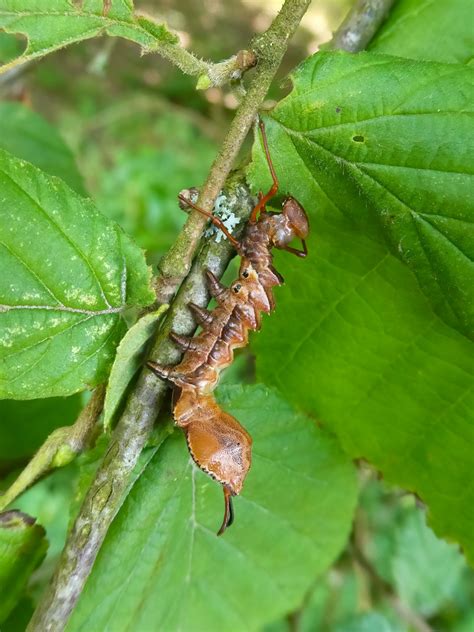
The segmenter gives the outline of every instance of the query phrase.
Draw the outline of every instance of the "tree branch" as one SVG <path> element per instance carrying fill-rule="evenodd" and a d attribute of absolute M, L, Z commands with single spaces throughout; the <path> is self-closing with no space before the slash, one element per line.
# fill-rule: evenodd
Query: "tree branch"
<path fill-rule="evenodd" d="M 78 599 L 111 523 L 120 508 L 128 490 L 130 475 L 151 432 L 168 385 L 144 368 L 128 398 L 124 411 L 118 423 L 103 461 L 88 492 L 69 536 L 51 584 L 42 601 L 35 612 L 28 628 L 29 632 L 57 632 L 63 630 Z M 172 330 L 182 334 L 190 334 L 196 326 L 186 305 L 191 301 L 205 307 L 209 298 L 202 270 L 208 267 L 220 278 L 232 254 L 232 249 L 227 242 L 215 243 L 213 239 L 206 244 L 190 270 L 193 255 L 200 240 L 207 219 L 193 210 L 172 248 L 160 262 L 157 289 L 158 302 L 171 302 L 165 321 L 155 340 L 150 356 L 159 363 L 172 364 L 179 360 L 179 354 L 167 336 Z M 251 45 L 258 61 L 254 76 L 231 124 L 225 140 L 198 198 L 198 205 L 210 211 L 229 174 L 236 157 L 272 82 L 291 37 L 308 7 L 311 0 L 286 0 L 280 12 L 268 30 L 254 39 Z M 244 220 L 249 216 L 253 201 L 248 190 L 242 182 L 233 181 L 226 193 L 228 208 Z M 360 42 L 369 40 L 362 32 L 368 28 L 373 35 L 374 30 L 370 24 L 360 20 Z M 170 300 L 180 285 L 180 289 L 174 300 Z"/>
<path fill-rule="evenodd" d="M 363 50 L 372 39 L 388 15 L 395 0 L 357 0 L 348 13 L 346 17 L 334 35 L 332 39 L 325 48 L 332 49 L 339 49 L 354 53 Z"/>
<path fill-rule="evenodd" d="M 51 433 L 9 488 L 0 497 L 0 511 L 7 507 L 21 494 L 41 477 L 58 467 L 63 467 L 75 459 L 77 455 L 91 447 L 94 437 L 97 433 L 97 420 L 102 410 L 105 394 L 105 385 L 100 385 L 94 391 L 89 401 L 79 415 L 73 425 L 58 428 Z"/>
<path fill-rule="evenodd" d="M 189 75 L 198 77 L 197 89 L 206 89 L 212 86 L 218 87 L 230 82 L 240 79 L 246 71 L 256 65 L 257 59 L 253 51 L 249 50 L 243 50 L 223 61 L 214 63 L 205 61 L 198 58 L 192 53 L 178 44 L 172 44 L 162 43 L 156 52 L 178 67 L 184 73 Z"/>

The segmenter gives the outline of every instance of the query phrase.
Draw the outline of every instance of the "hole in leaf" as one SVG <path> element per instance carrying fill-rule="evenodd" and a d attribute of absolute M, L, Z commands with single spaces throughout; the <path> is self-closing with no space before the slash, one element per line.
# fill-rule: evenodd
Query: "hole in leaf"
<path fill-rule="evenodd" d="M 354 136 L 353 137 L 353 141 L 362 143 L 365 142 L 365 137 L 361 135 L 356 135 Z"/>
<path fill-rule="evenodd" d="M 336 113 L 340 113 L 342 110 L 342 108 L 338 106 L 335 108 Z"/>

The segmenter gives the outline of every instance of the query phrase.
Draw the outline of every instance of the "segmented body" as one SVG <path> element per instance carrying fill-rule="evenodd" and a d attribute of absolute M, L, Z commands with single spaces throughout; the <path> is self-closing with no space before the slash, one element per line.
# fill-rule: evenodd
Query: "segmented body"
<path fill-rule="evenodd" d="M 276 192 L 278 185 L 269 154 L 263 127 L 260 123 L 266 153 L 274 184 L 267 195 L 261 197 L 252 214 L 241 242 L 237 242 L 215 217 L 210 217 L 234 244 L 241 259 L 239 276 L 229 288 L 221 285 L 211 272 L 207 273 L 210 292 L 219 305 L 211 312 L 193 304 L 189 306 L 202 330 L 197 336 L 190 338 L 172 334 L 172 339 L 185 351 L 182 360 L 177 366 L 165 367 L 149 361 L 148 366 L 159 376 L 172 382 L 175 386 L 173 396 L 173 414 L 176 424 L 183 429 L 190 454 L 199 467 L 223 486 L 225 499 L 225 515 L 219 534 L 233 521 L 231 496 L 239 494 L 251 463 L 251 437 L 235 418 L 221 409 L 214 398 L 213 392 L 218 383 L 220 372 L 232 363 L 234 350 L 247 344 L 249 331 L 260 329 L 261 313 L 270 313 L 275 305 L 273 288 L 283 283 L 282 277 L 272 266 L 272 248 L 279 248 L 300 256 L 306 256 L 305 239 L 309 231 L 308 220 L 304 210 L 294 198 L 287 198 L 280 213 L 266 213 L 265 204 Z M 296 250 L 288 245 L 296 237 L 303 241 L 303 251 Z M 210 215 L 187 200 L 180 198 L 202 213 Z"/>
<path fill-rule="evenodd" d="M 241 262 L 238 279 L 227 289 L 211 273 L 207 273 L 210 293 L 219 304 L 210 312 L 191 303 L 190 308 L 203 331 L 192 339 L 172 334 L 172 339 L 185 351 L 182 361 L 174 367 L 163 367 L 150 362 L 151 368 L 159 375 L 171 381 L 175 386 L 173 413 L 176 424 L 184 430 L 190 454 L 200 468 L 224 486 L 226 496 L 239 494 L 251 463 L 251 437 L 235 418 L 220 409 L 212 393 L 218 384 L 220 372 L 232 363 L 234 349 L 247 345 L 249 331 L 260 329 L 261 313 L 270 313 L 275 305 L 273 287 L 283 284 L 283 278 L 273 267 L 272 247 L 287 249 L 289 242 L 296 236 L 306 236 L 309 229 L 305 212 L 296 201 L 289 197 L 281 213 L 261 212 L 258 220 L 248 225 L 243 239 L 238 246 Z M 221 531 L 230 523 L 228 519 Z"/>

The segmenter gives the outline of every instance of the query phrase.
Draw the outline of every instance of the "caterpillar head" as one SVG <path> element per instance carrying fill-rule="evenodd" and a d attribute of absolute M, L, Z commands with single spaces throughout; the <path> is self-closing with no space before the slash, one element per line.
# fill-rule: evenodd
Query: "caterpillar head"
<path fill-rule="evenodd" d="M 271 236 L 273 244 L 276 248 L 287 250 L 302 257 L 306 256 L 306 247 L 305 240 L 309 233 L 309 221 L 306 213 L 303 207 L 292 197 L 288 197 L 283 204 L 281 213 L 273 216 L 275 218 L 274 223 L 273 232 Z M 290 242 L 296 238 L 301 239 L 303 246 L 303 250 L 299 251 L 289 247 Z"/>
<path fill-rule="evenodd" d="M 295 237 L 302 239 L 306 239 L 309 232 L 309 221 L 306 213 L 304 209 L 297 200 L 291 197 L 288 197 L 283 204 L 282 210 L 282 214 L 287 218 L 289 227 L 290 227 Z"/>

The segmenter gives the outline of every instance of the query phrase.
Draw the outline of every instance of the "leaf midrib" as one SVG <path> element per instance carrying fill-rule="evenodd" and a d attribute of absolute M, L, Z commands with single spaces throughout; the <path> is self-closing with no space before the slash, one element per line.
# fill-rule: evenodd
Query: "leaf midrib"
<path fill-rule="evenodd" d="M 408 112 L 394 112 L 387 114 L 376 115 L 368 118 L 351 120 L 351 121 L 335 123 L 330 125 L 316 127 L 309 130 L 296 130 L 289 128 L 277 118 L 274 119 L 283 127 L 292 133 L 307 136 L 332 129 L 336 129 L 341 127 L 355 125 L 375 121 L 382 121 L 399 117 L 405 117 L 428 116 L 433 115 L 439 117 L 447 115 L 451 116 L 456 115 L 465 115 L 471 117 L 474 113 L 470 110 L 458 110 L 454 111 L 444 110 L 442 112 L 426 110 L 428 111 Z"/>
<path fill-rule="evenodd" d="M 56 337 L 60 336 L 74 328 L 88 321 L 96 315 L 94 313 L 94 316 L 88 315 L 84 318 L 73 323 L 67 326 L 66 328 L 56 332 L 54 332 L 44 338 L 29 345 L 20 349 L 17 349 L 6 355 L 1 356 L 2 361 L 8 358 L 18 354 L 29 350 L 47 341 L 51 340 Z"/>
<path fill-rule="evenodd" d="M 3 313 L 19 309 L 34 310 L 42 310 L 62 312 L 81 314 L 91 316 L 96 316 L 121 313 L 124 309 L 124 306 L 112 307 L 100 310 L 90 310 L 79 308 L 74 308 L 65 306 L 62 304 L 54 306 L 48 305 L 10 305 L 0 304 L 0 313 Z"/>

